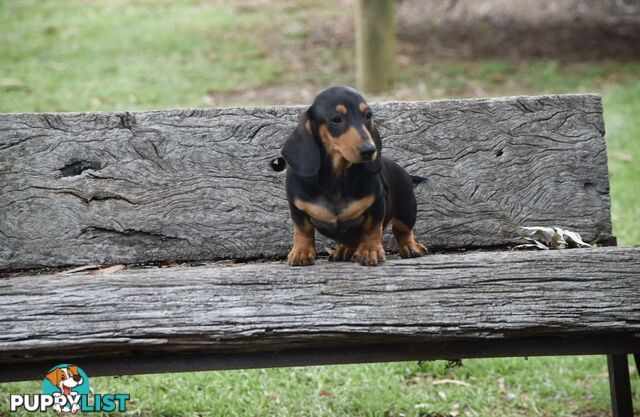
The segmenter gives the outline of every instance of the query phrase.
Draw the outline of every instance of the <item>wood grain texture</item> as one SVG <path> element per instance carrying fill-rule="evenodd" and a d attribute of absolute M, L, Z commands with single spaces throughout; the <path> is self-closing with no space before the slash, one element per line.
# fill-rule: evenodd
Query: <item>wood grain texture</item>
<path fill-rule="evenodd" d="M 134 113 L 0 114 L 0 269 L 95 263 L 129 263 L 149 261 L 236 258 L 284 257 L 290 248 L 292 230 L 284 189 L 284 172 L 274 172 L 269 165 L 295 124 L 302 107 L 276 107 L 162 111 Z M 413 174 L 428 178 L 416 188 L 419 210 L 416 234 L 427 247 L 452 249 L 491 247 L 516 243 L 508 225 L 556 225 L 579 232 L 587 242 L 611 237 L 609 189 L 601 101 L 596 95 L 553 96 L 379 104 L 372 106 L 383 140 L 385 153 Z M 320 250 L 332 244 L 322 239 L 317 246 Z"/>
<path fill-rule="evenodd" d="M 178 354 L 272 352 L 294 349 L 351 348 L 358 346 L 420 344 L 426 348 L 461 342 L 504 341 L 561 336 L 565 338 L 627 337 L 635 341 L 635 350 L 640 348 L 640 248 L 611 248 L 534 252 L 480 252 L 452 255 L 434 255 L 408 260 L 392 260 L 376 268 L 323 261 L 312 267 L 289 268 L 282 262 L 226 266 L 216 265 L 164 268 L 152 267 L 127 270 L 106 277 L 49 275 L 39 276 L 17 276 L 0 280 L 0 364 L 50 360 L 58 364 L 66 360 L 136 358 L 165 353 Z"/>

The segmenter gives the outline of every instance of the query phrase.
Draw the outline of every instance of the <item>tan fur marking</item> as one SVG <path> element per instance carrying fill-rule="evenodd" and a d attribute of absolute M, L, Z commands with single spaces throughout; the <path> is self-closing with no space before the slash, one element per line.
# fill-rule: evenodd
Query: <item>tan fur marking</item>
<path fill-rule="evenodd" d="M 366 125 L 364 130 L 368 140 L 366 141 L 369 143 L 375 146 L 375 141 L 374 143 L 373 138 L 371 132 L 370 133 L 368 126 L 367 128 Z M 372 156 L 371 159 L 372 160 L 376 160 L 378 156 L 378 154 L 377 149 Z"/>
<path fill-rule="evenodd" d="M 332 136 L 325 125 L 321 125 L 319 130 L 322 142 L 329 155 L 331 156 L 335 169 L 345 164 L 339 160 L 343 159 L 351 163 L 357 163 L 362 162 L 358 149 L 359 145 L 363 142 L 361 137 L 357 130 L 353 127 L 351 127 L 344 133 L 337 138 Z M 371 140 L 369 134 L 369 140 Z"/>
<path fill-rule="evenodd" d="M 305 218 L 305 222 L 302 228 L 301 228 L 294 224 L 294 244 L 300 244 L 305 245 L 314 244 L 315 240 L 315 230 L 312 224 Z"/>
<path fill-rule="evenodd" d="M 418 257 L 426 254 L 427 250 L 423 245 L 416 241 L 413 231 L 406 224 L 396 219 L 392 219 L 392 232 L 398 244 L 399 252 L 402 258 Z"/>
<path fill-rule="evenodd" d="M 323 205 L 318 203 L 307 202 L 300 199 L 295 199 L 294 204 L 297 208 L 305 213 L 312 218 L 321 222 L 330 224 L 339 221 L 343 222 L 355 219 L 364 214 L 375 201 L 375 196 L 366 196 L 366 197 L 351 202 L 338 213 L 335 213 Z"/>
<path fill-rule="evenodd" d="M 350 261 L 352 256 L 353 256 L 354 250 L 353 248 L 346 246 L 342 244 L 338 244 L 335 250 L 330 253 L 328 260 L 331 262 L 343 262 Z"/>
<path fill-rule="evenodd" d="M 314 219 L 326 223 L 332 223 L 337 220 L 337 216 L 324 206 L 320 204 L 308 202 L 299 199 L 295 199 L 294 204 L 296 207 Z"/>
<path fill-rule="evenodd" d="M 393 228 L 397 229 L 399 233 L 406 233 L 411 232 L 411 229 L 405 224 L 401 221 L 396 219 L 392 219 L 392 224 Z"/>
<path fill-rule="evenodd" d="M 337 106 L 336 109 L 337 112 L 343 115 L 347 114 L 347 108 L 343 105 L 341 104 Z"/>
<path fill-rule="evenodd" d="M 371 207 L 375 200 L 375 197 L 371 195 L 358 200 L 356 200 L 348 204 L 338 215 L 338 221 L 346 221 L 358 218 L 367 210 Z"/>
<path fill-rule="evenodd" d="M 382 223 L 372 224 L 371 220 L 369 217 L 363 225 L 363 233 L 359 244 L 353 256 L 355 261 L 363 265 L 374 266 L 386 260 L 385 252 L 382 243 L 383 226 Z"/>
<path fill-rule="evenodd" d="M 295 224 L 294 223 L 293 246 L 288 255 L 288 264 L 291 266 L 306 265 L 311 265 L 315 263 L 316 250 L 315 247 L 315 230 L 312 224 L 306 219 L 302 228 Z"/>
<path fill-rule="evenodd" d="M 311 134 L 312 134 L 311 129 L 311 123 L 308 119 L 305 124 L 305 128 L 308 133 Z"/>
<path fill-rule="evenodd" d="M 368 107 L 365 102 L 359 104 L 359 108 L 360 112 L 365 112 L 365 111 Z"/>

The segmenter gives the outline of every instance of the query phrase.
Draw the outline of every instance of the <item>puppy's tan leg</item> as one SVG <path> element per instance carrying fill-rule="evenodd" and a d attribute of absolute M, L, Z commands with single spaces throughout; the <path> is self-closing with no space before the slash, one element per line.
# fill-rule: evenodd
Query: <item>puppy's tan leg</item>
<path fill-rule="evenodd" d="M 338 244 L 335 250 L 330 253 L 328 260 L 332 262 L 350 261 L 352 256 L 353 256 L 354 250 L 353 248 L 340 244 Z"/>
<path fill-rule="evenodd" d="M 315 244 L 315 228 L 306 218 L 302 228 L 295 224 L 294 223 L 293 246 L 288 255 L 288 264 L 291 266 L 298 266 L 313 265 L 315 262 L 316 253 Z"/>
<path fill-rule="evenodd" d="M 384 262 L 386 259 L 384 248 L 382 244 L 382 236 L 383 228 L 382 223 L 373 224 L 369 219 L 363 227 L 363 234 L 359 244 L 352 258 L 352 260 L 366 266 L 375 266 L 380 262 Z"/>
<path fill-rule="evenodd" d="M 410 258 L 423 256 L 427 254 L 427 249 L 421 244 L 416 241 L 412 230 L 402 222 L 396 219 L 392 219 L 392 232 L 398 244 L 400 256 L 403 258 Z"/>

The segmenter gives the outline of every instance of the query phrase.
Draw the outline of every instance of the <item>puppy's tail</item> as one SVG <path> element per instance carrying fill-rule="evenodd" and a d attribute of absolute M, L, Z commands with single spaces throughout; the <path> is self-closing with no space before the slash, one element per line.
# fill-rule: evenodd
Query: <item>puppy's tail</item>
<path fill-rule="evenodd" d="M 410 175 L 411 179 L 412 182 L 414 187 L 419 184 L 425 181 L 426 181 L 427 178 L 419 176 Z"/>

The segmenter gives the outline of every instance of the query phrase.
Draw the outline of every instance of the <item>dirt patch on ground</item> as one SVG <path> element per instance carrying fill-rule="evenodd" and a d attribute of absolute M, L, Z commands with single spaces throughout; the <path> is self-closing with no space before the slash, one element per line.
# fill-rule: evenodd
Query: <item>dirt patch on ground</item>
<path fill-rule="evenodd" d="M 640 0 L 441 0 L 435 1 L 413 0 L 398 0 L 397 21 L 398 50 L 396 58 L 398 70 L 426 68 L 442 62 L 462 62 L 470 64 L 476 59 L 505 59 L 512 62 L 541 58 L 569 62 L 588 63 L 602 59 L 620 61 L 640 59 Z M 276 85 L 255 87 L 225 92 L 209 92 L 203 99 L 210 106 L 252 104 L 260 105 L 309 103 L 318 91 L 332 84 L 355 84 L 354 0 L 339 0 L 323 3 L 308 2 L 282 3 L 265 0 L 242 0 L 234 5 L 239 9 L 273 14 L 275 21 L 268 27 L 251 29 L 250 36 L 262 44 L 265 51 L 280 62 L 285 70 Z M 450 89 L 440 93 L 427 86 L 399 83 L 389 94 L 371 98 L 375 100 L 433 98 L 450 95 Z M 470 82 L 466 90 L 456 94 L 484 96 L 488 93 Z"/>
<path fill-rule="evenodd" d="M 398 5 L 398 36 L 401 41 L 412 44 L 413 50 L 431 57 L 484 58 L 505 58 L 542 57 L 566 60 L 623 59 L 640 59 L 640 0 L 448 0 L 436 1 L 404 0 Z"/>

